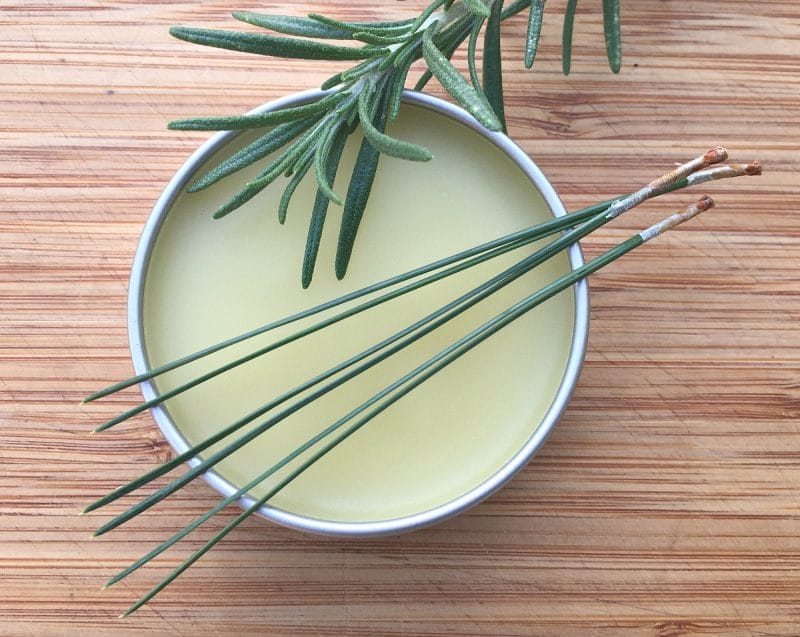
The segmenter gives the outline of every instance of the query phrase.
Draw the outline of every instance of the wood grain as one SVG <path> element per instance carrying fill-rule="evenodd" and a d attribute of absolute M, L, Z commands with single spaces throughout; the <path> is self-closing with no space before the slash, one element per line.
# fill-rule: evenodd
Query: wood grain
<path fill-rule="evenodd" d="M 172 41 L 168 25 L 234 26 L 226 14 L 234 9 L 303 13 L 324 5 L 245 2 L 23 1 L 0 6 L 0 400 L 0 634 L 7 635 L 331 635 L 796 635 L 800 630 L 800 257 L 798 154 L 800 123 L 800 14 L 796 1 L 646 0 L 623 3 L 624 69 L 615 77 L 605 67 L 600 10 L 589 2 L 578 13 L 572 75 L 560 76 L 558 0 L 550 2 L 535 72 L 521 71 L 524 19 L 505 27 L 506 98 L 511 133 L 538 162 L 571 208 L 626 191 L 676 162 L 723 142 L 736 160 L 761 159 L 767 172 L 759 180 L 708 186 L 720 209 L 609 268 L 592 281 L 592 328 L 586 365 L 570 409 L 538 457 L 501 493 L 459 518 L 404 537 L 364 541 L 321 540 L 252 520 L 133 618 L 118 620 L 116 614 L 234 515 L 233 509 L 152 567 L 103 593 L 99 584 L 218 499 L 203 483 L 188 487 L 153 513 L 93 542 L 88 536 L 104 515 L 76 516 L 82 505 L 167 456 L 168 450 L 148 416 L 105 436 L 89 436 L 90 427 L 138 400 L 135 392 L 92 407 L 77 406 L 81 396 L 130 372 L 125 327 L 126 280 L 139 232 L 160 189 L 204 135 L 168 132 L 164 122 L 179 116 L 239 112 L 292 91 L 316 86 L 337 66 L 288 61 L 272 62 Z M 414 15 L 422 3 L 323 2 L 329 15 L 353 19 Z M 676 195 L 584 242 L 590 256 L 684 200 Z"/>

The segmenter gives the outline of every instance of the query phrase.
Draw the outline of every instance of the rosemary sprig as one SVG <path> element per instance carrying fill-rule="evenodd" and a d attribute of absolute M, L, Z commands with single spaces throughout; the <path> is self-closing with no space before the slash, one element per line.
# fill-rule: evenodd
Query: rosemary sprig
<path fill-rule="evenodd" d="M 495 0 L 492 4 L 490 14 L 486 23 L 483 58 L 483 91 L 492 109 L 500 122 L 502 132 L 507 132 L 506 127 L 504 105 L 501 48 L 501 37 L 500 30 L 502 15 L 503 0 Z"/>
<path fill-rule="evenodd" d="M 562 70 L 565 75 L 569 74 L 571 67 L 571 53 L 572 47 L 574 22 L 577 5 L 577 0 L 568 0 L 565 11 L 562 33 Z"/>
<path fill-rule="evenodd" d="M 619 73 L 621 66 L 621 46 L 620 23 L 620 11 L 619 0 L 603 0 L 604 32 L 609 66 L 614 73 Z"/>
<path fill-rule="evenodd" d="M 337 278 L 345 275 L 382 153 L 414 161 L 428 161 L 433 157 L 427 149 L 395 139 L 386 133 L 386 126 L 397 119 L 403 90 L 413 62 L 423 58 L 427 68 L 414 86 L 419 91 L 435 76 L 454 99 L 488 129 L 505 131 L 501 55 L 501 22 L 529 8 L 528 29 L 525 47 L 525 67 L 530 68 L 537 50 L 544 9 L 544 0 L 519 0 L 504 8 L 502 0 L 434 0 L 414 19 L 385 22 L 344 22 L 313 13 L 303 17 L 237 12 L 232 16 L 241 22 L 282 35 L 180 27 L 171 28 L 171 35 L 191 43 L 275 57 L 358 62 L 354 66 L 333 76 L 321 86 L 332 92 L 317 102 L 253 115 L 183 119 L 172 122 L 169 127 L 178 130 L 234 130 L 277 127 L 191 184 L 189 191 L 198 191 L 282 149 L 256 179 L 246 184 L 214 213 L 215 219 L 228 215 L 249 201 L 269 185 L 287 176 L 277 213 L 280 222 L 285 221 L 294 192 L 313 166 L 318 190 L 311 216 L 301 279 L 303 287 L 310 285 L 330 201 L 343 206 L 335 264 Z M 344 199 L 331 188 L 346 138 L 359 126 L 366 135 Z M 604 0 L 605 40 L 610 66 L 616 72 L 620 67 L 619 0 Z M 564 70 L 569 71 L 575 0 L 570 1 L 565 19 Z M 468 78 L 451 63 L 450 58 L 468 37 Z M 477 43 L 483 31 L 483 63 L 480 78 L 476 61 Z M 338 44 L 345 41 L 360 45 Z"/>
<path fill-rule="evenodd" d="M 137 489 L 226 438 L 248 423 L 318 385 L 322 385 L 231 442 L 167 485 L 100 527 L 96 534 L 102 534 L 127 521 L 176 491 L 228 455 L 327 392 L 354 378 L 439 327 L 594 230 L 650 198 L 688 186 L 722 178 L 760 174 L 760 166 L 755 162 L 744 165 L 716 165 L 728 156 L 724 149 L 716 148 L 666 174 L 632 193 L 478 246 L 325 304 L 255 331 L 260 334 L 277 325 L 286 325 L 300 316 L 305 317 L 409 280 L 418 280 L 320 322 L 311 329 L 316 330 L 414 290 L 430 282 L 485 261 L 558 231 L 568 229 L 564 234 L 477 287 L 388 338 L 280 396 L 201 443 L 92 504 L 86 510 L 95 510 Z M 302 462 L 266 494 L 244 511 L 125 613 L 130 614 L 153 597 L 239 524 L 310 466 L 396 401 L 491 335 L 545 300 L 663 232 L 711 207 L 714 203 L 706 196 L 685 210 L 633 236 L 594 260 L 562 277 L 502 312 L 489 322 L 474 330 L 400 378 L 287 454 L 284 458 L 109 581 L 110 585 L 122 579 L 176 543 L 228 505 L 297 458 Z M 255 333 L 249 333 L 92 395 L 89 401 L 160 374 L 251 337 Z M 173 394 L 167 394 L 143 404 L 143 408 L 153 406 Z M 278 342 L 251 355 L 260 355 L 282 343 Z M 320 444 L 324 445 L 303 460 L 302 455 Z M 139 409 L 109 423 L 121 422 Z M 311 332 L 300 330 L 298 338 Z M 231 369 L 229 365 L 213 371 Z"/>
<path fill-rule="evenodd" d="M 532 0 L 528 23 L 524 63 L 526 68 L 530 69 L 533 65 L 538 46 L 542 25 L 545 0 Z"/>

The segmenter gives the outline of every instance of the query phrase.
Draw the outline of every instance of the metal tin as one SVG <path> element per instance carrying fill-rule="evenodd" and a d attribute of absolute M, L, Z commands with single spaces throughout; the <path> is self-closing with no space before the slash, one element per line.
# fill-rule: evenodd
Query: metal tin
<path fill-rule="evenodd" d="M 375 536 L 396 534 L 424 527 L 449 518 L 482 501 L 506 483 L 529 461 L 543 444 L 565 409 L 576 384 L 585 354 L 588 331 L 589 304 L 587 283 L 583 281 L 574 286 L 574 332 L 566 368 L 558 391 L 544 418 L 523 447 L 491 477 L 464 495 L 434 508 L 414 515 L 383 521 L 358 523 L 321 520 L 298 515 L 267 505 L 258 509 L 261 516 L 280 524 L 304 531 L 333 536 Z M 196 172 L 209 157 L 235 136 L 237 132 L 224 132 L 216 135 L 200 147 L 177 172 L 157 201 L 143 230 L 133 263 L 128 300 L 128 323 L 130 347 L 136 374 L 144 373 L 150 369 L 145 351 L 142 314 L 145 278 L 150 257 L 158 232 L 174 201 Z M 500 148 L 515 162 L 540 192 L 554 217 L 566 214 L 563 204 L 552 186 L 541 171 L 522 149 L 503 134 L 488 131 L 462 109 L 438 98 L 422 93 L 406 91 L 403 98 L 406 103 L 426 108 L 462 123 Z M 177 454 L 186 451 L 189 445 L 164 408 L 158 407 L 151 411 L 157 424 Z M 306 91 L 267 104 L 253 111 L 257 113 L 303 104 L 317 99 L 325 93 L 318 91 Z M 214 471 L 204 473 L 205 481 L 226 498 L 238 489 Z M 583 256 L 577 243 L 567 251 L 572 269 L 583 266 Z M 157 397 L 153 383 L 144 382 L 141 387 L 145 400 Z M 245 496 L 239 502 L 244 507 L 252 506 L 254 499 Z M 194 459 L 188 463 L 194 467 L 200 460 Z"/>

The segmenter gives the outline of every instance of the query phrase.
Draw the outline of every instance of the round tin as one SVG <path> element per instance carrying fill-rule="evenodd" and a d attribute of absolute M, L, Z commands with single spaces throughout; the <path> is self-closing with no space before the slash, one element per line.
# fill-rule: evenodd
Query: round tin
<path fill-rule="evenodd" d="M 509 461 L 488 479 L 460 497 L 423 512 L 390 520 L 363 522 L 345 522 L 314 519 L 266 505 L 259 509 L 260 515 L 277 523 L 303 531 L 333 536 L 375 536 L 401 533 L 433 524 L 449 518 L 482 501 L 510 480 L 534 455 L 542 445 L 564 411 L 576 384 L 585 354 L 588 331 L 589 302 L 587 283 L 583 281 L 573 287 L 574 299 L 573 336 L 565 371 L 558 390 L 545 416 L 526 442 Z M 142 312 L 145 280 L 151 254 L 159 231 L 174 201 L 207 159 L 236 136 L 239 132 L 224 132 L 216 135 L 200 147 L 176 173 L 157 201 L 144 227 L 133 263 L 128 297 L 128 327 L 132 361 L 137 374 L 146 373 L 150 368 L 145 348 Z M 541 194 L 553 215 L 557 217 L 566 214 L 563 204 L 552 186 L 534 162 L 505 134 L 488 131 L 465 111 L 451 103 L 423 93 L 404 91 L 404 102 L 427 109 L 461 123 L 487 139 L 507 154 L 519 167 Z M 159 406 L 152 410 L 155 421 L 176 453 L 184 453 L 190 446 L 165 409 Z M 251 112 L 257 113 L 304 104 L 318 99 L 326 93 L 314 90 L 299 93 L 267 104 Z M 206 482 L 225 497 L 237 492 L 236 487 L 211 469 L 203 475 Z M 575 244 L 567 251 L 570 264 L 574 270 L 584 264 L 579 246 Z M 143 382 L 141 387 L 145 400 L 158 396 L 153 382 Z M 249 495 L 238 500 L 242 507 L 250 507 L 254 501 Z M 193 458 L 188 464 L 195 466 L 201 461 Z"/>

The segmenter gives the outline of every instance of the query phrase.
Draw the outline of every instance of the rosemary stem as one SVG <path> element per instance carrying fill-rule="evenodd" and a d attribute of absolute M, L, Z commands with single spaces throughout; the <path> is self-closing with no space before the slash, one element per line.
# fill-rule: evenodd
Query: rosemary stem
<path fill-rule="evenodd" d="M 713 202 L 710 197 L 705 197 L 681 213 L 677 213 L 637 234 L 581 267 L 565 275 L 526 298 L 473 331 L 390 385 L 318 435 L 312 441 L 342 426 L 356 414 L 386 397 L 388 398 L 313 454 L 279 483 L 240 514 L 150 591 L 127 610 L 124 615 L 130 614 L 146 603 L 186 570 L 230 532 L 311 466 L 379 414 L 416 387 L 507 325 L 545 301 L 651 239 L 713 206 Z M 194 521 L 187 533 L 214 514 L 210 512 Z M 287 458 L 293 459 L 309 446 L 307 442 Z M 172 542 L 153 552 L 155 556 L 170 546 Z M 136 563 L 136 569 L 148 560 L 146 556 Z M 186 535 L 181 533 L 175 535 L 175 541 Z M 275 471 L 274 467 L 264 473 L 271 475 Z M 125 576 L 121 575 L 114 582 Z"/>

